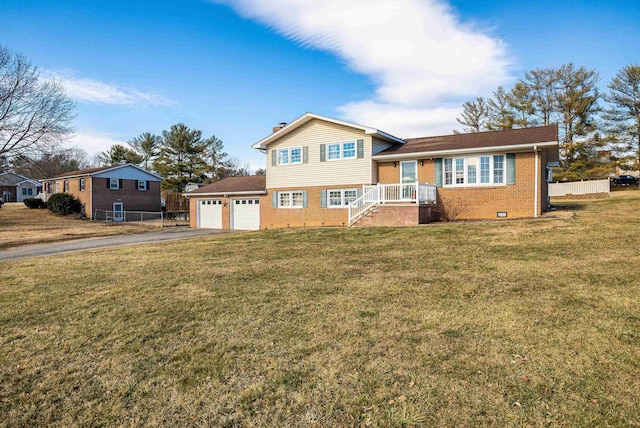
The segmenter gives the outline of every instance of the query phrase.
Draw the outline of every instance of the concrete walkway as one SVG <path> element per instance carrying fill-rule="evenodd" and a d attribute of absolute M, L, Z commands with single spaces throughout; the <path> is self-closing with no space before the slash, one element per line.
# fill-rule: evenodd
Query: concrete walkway
<path fill-rule="evenodd" d="M 152 232 L 129 235 L 125 235 L 96 238 L 81 239 L 51 243 L 23 246 L 0 251 L 0 261 L 20 259 L 65 253 L 96 249 L 118 247 L 185 239 L 230 232 L 217 229 L 194 229 L 179 227 L 172 227 Z"/>

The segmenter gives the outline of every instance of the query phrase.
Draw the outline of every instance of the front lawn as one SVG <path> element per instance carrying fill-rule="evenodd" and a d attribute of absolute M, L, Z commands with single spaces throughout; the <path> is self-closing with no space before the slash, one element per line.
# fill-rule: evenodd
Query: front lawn
<path fill-rule="evenodd" d="M 159 228 L 138 223 L 109 223 L 87 220 L 72 216 L 62 216 L 45 209 L 29 209 L 22 203 L 6 203 L 0 210 L 0 250 L 20 246 L 32 244 L 56 242 L 82 238 L 89 238 L 125 234 L 139 233 L 157 230 Z"/>
<path fill-rule="evenodd" d="M 608 200 L 575 203 L 575 218 L 553 220 L 439 224 L 410 228 L 280 230 L 215 236 L 199 239 L 0 263 L 4 275 L 0 283 L 0 425 L 161 426 L 636 426 L 640 425 L 640 252 L 640 195 L 620 193 Z"/>

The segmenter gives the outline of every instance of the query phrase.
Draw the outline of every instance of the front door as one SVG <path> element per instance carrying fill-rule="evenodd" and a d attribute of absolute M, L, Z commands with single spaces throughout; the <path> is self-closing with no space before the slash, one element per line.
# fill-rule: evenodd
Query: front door
<path fill-rule="evenodd" d="M 402 199 L 415 199 L 415 186 L 414 186 L 417 182 L 417 161 L 401 161 L 400 164 L 400 178 L 402 186 Z"/>
<path fill-rule="evenodd" d="M 124 218 L 123 203 L 119 202 L 114 202 L 113 205 L 113 221 L 116 222 L 120 222 L 124 221 Z"/>

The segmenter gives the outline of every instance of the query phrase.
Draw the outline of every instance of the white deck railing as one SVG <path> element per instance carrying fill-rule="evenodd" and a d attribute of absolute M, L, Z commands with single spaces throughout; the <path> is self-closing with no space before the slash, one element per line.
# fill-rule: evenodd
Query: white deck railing
<path fill-rule="evenodd" d="M 607 179 L 603 180 L 596 180 L 573 182 L 567 182 L 549 183 L 549 196 L 552 197 L 570 195 L 579 195 L 601 193 L 610 193 L 610 181 Z"/>
<path fill-rule="evenodd" d="M 409 184 L 380 184 L 369 186 L 363 186 L 362 196 L 349 204 L 349 224 L 363 214 L 372 207 L 379 204 L 404 202 L 423 203 L 435 203 L 437 196 L 436 186 L 425 183 L 413 183 Z"/>

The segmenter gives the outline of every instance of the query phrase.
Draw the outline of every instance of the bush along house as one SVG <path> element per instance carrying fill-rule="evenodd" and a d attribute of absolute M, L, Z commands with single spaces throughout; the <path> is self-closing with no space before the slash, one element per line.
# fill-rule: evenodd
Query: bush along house
<path fill-rule="evenodd" d="M 223 180 L 185 194 L 190 200 L 191 226 L 230 229 L 258 229 L 317 226 L 405 226 L 422 224 L 437 219 L 496 219 L 538 217 L 548 205 L 547 179 L 551 166 L 557 165 L 559 155 L 556 125 L 510 130 L 407 139 L 401 139 L 378 129 L 308 113 L 291 122 L 274 128 L 272 133 L 252 146 L 266 154 L 266 178 L 236 177 Z M 233 221 L 237 212 L 251 217 L 248 223 Z"/>
<path fill-rule="evenodd" d="M 162 177 L 135 165 L 129 164 L 118 165 L 73 171 L 43 181 L 45 200 L 55 193 L 69 193 L 80 201 L 82 208 L 82 214 L 91 219 L 104 219 L 110 217 L 115 221 L 124 219 L 123 212 L 128 211 L 161 212 L 161 187 Z M 109 216 L 105 216 L 105 212 L 110 212 Z"/>

